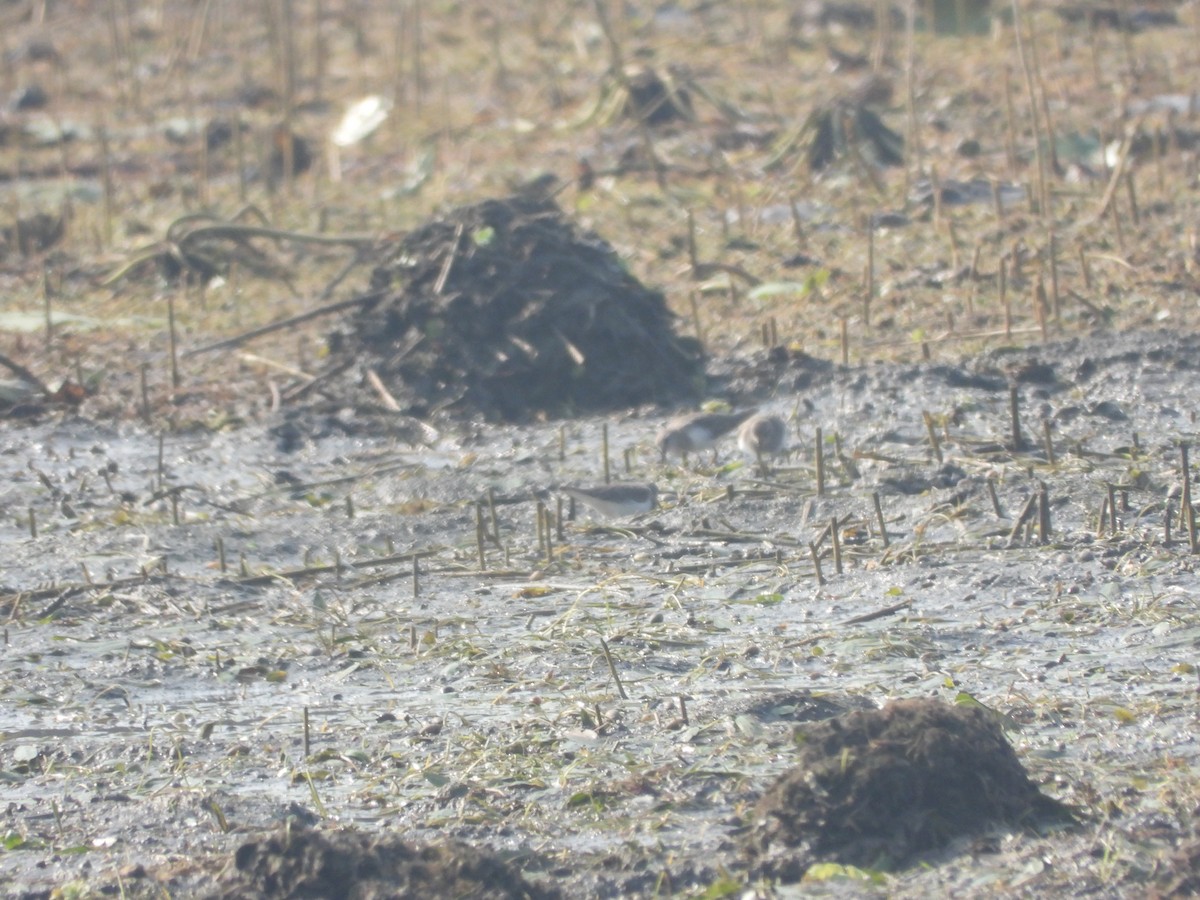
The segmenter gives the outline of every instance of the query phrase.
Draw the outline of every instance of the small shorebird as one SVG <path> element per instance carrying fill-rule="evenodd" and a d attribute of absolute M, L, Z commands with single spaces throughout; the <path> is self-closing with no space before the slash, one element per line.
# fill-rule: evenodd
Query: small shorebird
<path fill-rule="evenodd" d="M 582 488 L 562 487 L 564 493 L 587 505 L 605 517 L 627 517 L 652 510 L 657 507 L 657 486 L 653 484 L 629 483 L 614 483 L 592 487 Z"/>
<path fill-rule="evenodd" d="M 751 453 L 756 457 L 761 475 L 765 477 L 767 473 L 765 458 L 777 455 L 784 449 L 786 434 L 786 425 L 782 418 L 774 415 L 756 414 L 742 423 L 738 430 L 738 445 L 744 452 Z"/>
<path fill-rule="evenodd" d="M 664 461 L 669 453 L 678 453 L 686 460 L 687 453 L 713 448 L 715 457 L 715 445 L 723 437 L 735 429 L 754 414 L 754 410 L 732 413 L 699 413 L 672 419 L 657 436 L 656 441 Z"/>

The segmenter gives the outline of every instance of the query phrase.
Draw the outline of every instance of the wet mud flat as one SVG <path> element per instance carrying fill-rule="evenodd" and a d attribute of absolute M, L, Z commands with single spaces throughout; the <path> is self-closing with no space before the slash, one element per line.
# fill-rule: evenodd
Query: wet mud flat
<path fill-rule="evenodd" d="M 261 862 L 281 826 L 352 832 L 362 841 L 459 842 L 494 856 L 535 890 L 580 897 L 732 891 L 981 896 L 1005 890 L 1044 895 L 1183 895 L 1196 888 L 1198 561 L 1182 510 L 1183 448 L 1195 439 L 1200 338 L 1158 333 L 1096 334 L 1027 350 L 995 350 L 955 363 L 836 367 L 785 351 L 721 364 L 730 397 L 785 417 L 794 450 L 765 477 L 727 441 L 719 454 L 662 463 L 653 442 L 667 409 L 538 425 L 447 428 L 433 448 L 362 433 L 283 441 L 270 423 L 212 435 L 164 435 L 76 418 L 4 427 L 0 433 L 3 650 L 0 743 L 5 843 L 0 875 L 10 896 L 48 896 L 56 889 L 162 896 L 236 895 L 237 859 Z M 889 875 L 863 864 L 847 878 L 812 869 L 803 888 L 781 888 L 757 867 L 746 839 L 756 802 L 798 758 L 794 732 L 806 723 L 914 697 L 983 705 L 1002 719 L 1019 761 L 1042 792 L 1076 811 L 1077 824 L 1031 831 L 1000 829 L 962 838 Z M 659 511 L 628 520 L 595 520 L 583 509 L 538 533 L 539 503 L 556 518 L 560 485 L 601 482 L 604 430 L 614 479 L 655 482 L 664 500 Z"/>

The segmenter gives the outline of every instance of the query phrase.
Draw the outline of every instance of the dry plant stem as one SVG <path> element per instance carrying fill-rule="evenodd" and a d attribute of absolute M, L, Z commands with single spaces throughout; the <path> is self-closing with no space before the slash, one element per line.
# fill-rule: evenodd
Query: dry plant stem
<path fill-rule="evenodd" d="M 1040 212 L 1042 216 L 1048 216 L 1048 190 L 1046 172 L 1046 163 L 1042 146 L 1043 138 L 1039 114 L 1032 64 L 1025 47 L 1023 36 L 1023 20 L 1019 0 L 1012 0 L 1014 37 L 1024 75 L 1032 125 Z"/>
<path fill-rule="evenodd" d="M 872 493 L 872 500 L 880 535 L 883 545 L 886 550 L 890 545 L 890 538 L 887 530 L 886 521 L 883 514 L 880 497 L 877 491 Z"/>
<path fill-rule="evenodd" d="M 324 99 L 324 81 L 327 63 L 325 43 L 323 37 L 321 27 L 324 17 L 323 0 L 315 0 L 312 17 L 312 45 L 310 51 L 314 66 L 314 70 L 312 78 L 314 99 L 318 104 Z"/>
<path fill-rule="evenodd" d="M 699 280 L 700 278 L 698 257 L 696 239 L 696 229 L 693 211 L 689 208 L 686 213 L 687 235 L 687 245 L 688 255 L 692 280 Z"/>
<path fill-rule="evenodd" d="M 52 300 L 47 269 L 44 265 L 41 282 L 44 305 L 45 337 L 44 341 L 45 347 L 45 351 L 49 353 L 53 340 Z"/>
<path fill-rule="evenodd" d="M 1015 116 L 1015 110 L 1011 80 L 1011 69 L 1005 65 L 1004 70 L 1003 87 L 1007 129 L 1006 134 L 1006 153 L 1009 175 L 1009 179 L 1016 179 L 1018 172 L 1018 165 Z M 1003 215 L 998 188 L 994 190 L 998 217 L 1002 222 Z"/>
<path fill-rule="evenodd" d="M 200 10 L 192 21 L 186 45 L 186 60 L 190 63 L 195 63 L 204 47 L 211 12 L 212 0 L 204 0 Z"/>
<path fill-rule="evenodd" d="M 837 516 L 833 516 L 829 528 L 831 539 L 833 554 L 835 573 L 839 575 L 843 574 L 842 559 L 838 521 Z"/>
<path fill-rule="evenodd" d="M 394 412 L 401 412 L 401 406 L 385 385 L 373 368 L 366 367 L 366 378 L 369 384 L 379 397 L 384 406 L 388 409 Z"/>
<path fill-rule="evenodd" d="M 1051 230 L 1048 243 L 1048 249 L 1051 289 L 1051 302 L 1055 326 L 1060 329 L 1062 324 L 1061 315 L 1061 301 L 1059 289 L 1059 283 L 1057 261 L 1057 245 L 1055 232 Z"/>
<path fill-rule="evenodd" d="M 1128 0 L 1118 0 L 1117 4 L 1119 16 L 1122 27 L 1118 29 L 1121 35 L 1121 43 L 1124 57 L 1125 77 L 1131 81 L 1137 76 L 1137 69 L 1132 42 L 1132 20 L 1129 9 Z"/>
<path fill-rule="evenodd" d="M 167 298 L 169 351 L 171 380 L 173 390 L 178 390 L 181 383 L 178 362 L 176 327 L 174 292 L 169 292 Z"/>
<path fill-rule="evenodd" d="M 923 420 L 926 427 L 929 440 L 936 459 L 939 464 L 943 463 L 943 455 L 939 439 L 937 434 L 933 417 L 929 412 L 923 410 L 922 414 Z"/>
<path fill-rule="evenodd" d="M 1123 257 L 1126 255 L 1126 248 L 1123 221 L 1117 202 L 1115 198 L 1109 207 L 1110 215 L 1112 222 L 1119 254 Z"/>
<path fill-rule="evenodd" d="M 415 601 L 418 597 L 420 592 L 420 559 L 418 555 L 413 555 L 412 560 L 412 596 Z"/>
<path fill-rule="evenodd" d="M 902 197 L 907 197 L 911 187 L 911 180 L 914 172 L 921 172 L 923 157 L 916 110 L 915 37 L 916 3 L 910 1 L 907 5 L 906 28 L 906 47 L 904 68 L 905 84 L 906 128 L 905 147 L 907 151 Z"/>
<path fill-rule="evenodd" d="M 460 221 L 456 226 L 453 242 L 440 270 L 433 289 L 435 295 L 441 296 L 453 267 L 455 261 L 458 256 L 464 232 L 464 223 Z"/>
<path fill-rule="evenodd" d="M 1182 477 L 1181 507 L 1180 511 L 1183 525 L 1187 532 L 1190 549 L 1192 553 L 1196 553 L 1198 548 L 1198 540 L 1195 513 L 1192 500 L 1189 459 L 1189 445 L 1183 442 L 1180 446 Z"/>
<path fill-rule="evenodd" d="M 305 563 L 300 568 L 284 570 L 250 576 L 246 566 L 244 554 L 242 554 L 242 576 L 237 583 L 244 586 L 268 584 L 283 580 L 292 580 L 311 577 L 332 572 L 389 566 L 407 562 L 428 551 L 412 551 L 380 558 L 358 559 L 347 562 L 339 560 L 338 564 L 310 564 L 306 553 Z"/>
<path fill-rule="evenodd" d="M 1011 304 L 1008 296 L 1007 287 L 1007 259 L 1001 258 L 999 266 L 999 288 L 1000 300 L 1004 315 L 1004 335 L 1006 339 L 1011 339 L 1012 333 L 1012 327 Z"/>
<path fill-rule="evenodd" d="M 1164 152 L 1167 139 L 1161 126 L 1156 128 L 1153 143 L 1156 180 L 1159 196 L 1163 197 L 1166 191 L 1165 180 Z"/>
<path fill-rule="evenodd" d="M 608 485 L 611 481 L 609 447 L 608 424 L 603 422 L 602 427 L 601 454 L 602 454 L 602 468 L 604 483 Z"/>
<path fill-rule="evenodd" d="M 871 310 L 875 292 L 875 263 L 874 224 L 871 216 L 866 216 L 864 220 L 867 242 L 867 258 L 864 282 L 865 280 L 863 303 L 863 319 L 864 327 L 870 329 L 871 319 Z"/>
<path fill-rule="evenodd" d="M 961 268 L 961 247 L 956 228 L 954 218 L 947 219 L 948 238 L 951 246 L 951 268 L 957 273 Z"/>
<path fill-rule="evenodd" d="M 1005 223 L 1005 210 L 1001 193 L 1000 182 L 996 179 L 992 179 L 990 182 L 991 193 L 993 205 L 993 210 L 996 217 L 996 223 L 998 227 L 1003 228 Z"/>
<path fill-rule="evenodd" d="M 303 755 L 305 760 L 309 759 L 311 755 L 311 740 L 310 717 L 309 707 L 305 706 L 302 713 L 303 719 Z"/>
<path fill-rule="evenodd" d="M 1038 89 L 1037 94 L 1040 105 L 1042 118 L 1045 128 L 1045 137 L 1047 150 L 1049 155 L 1048 164 L 1048 172 L 1058 172 L 1060 168 L 1057 152 L 1056 134 L 1051 116 L 1046 87 L 1040 64 L 1040 55 L 1036 38 L 1036 32 L 1032 32 L 1029 47 L 1035 81 Z M 1043 200 L 1043 206 L 1049 219 L 1050 213 L 1049 203 L 1050 197 L 1048 190 Z"/>
<path fill-rule="evenodd" d="M 1004 510 L 1000 504 L 1000 498 L 996 493 L 996 478 L 988 478 L 988 496 L 991 500 L 991 511 L 996 513 L 996 518 L 1004 518 Z"/>
<path fill-rule="evenodd" d="M 1043 420 L 1044 444 L 1047 460 L 1051 467 L 1056 467 L 1056 457 L 1053 445 L 1051 426 L 1049 420 Z"/>
<path fill-rule="evenodd" d="M 100 144 L 103 190 L 103 243 L 105 247 L 111 246 L 113 238 L 113 220 L 115 204 L 114 199 L 114 184 L 112 174 L 111 148 L 106 124 L 102 122 L 97 127 L 97 134 Z"/>
<path fill-rule="evenodd" d="M 148 388 L 148 377 L 149 363 L 142 363 L 139 368 L 140 374 L 140 386 L 142 413 L 143 422 L 149 423 L 151 416 L 151 411 Z"/>
<path fill-rule="evenodd" d="M 1106 493 L 1105 504 L 1107 509 L 1112 532 L 1116 534 L 1118 529 L 1117 510 L 1115 491 L 1115 486 L 1111 483 L 1106 483 Z"/>
<path fill-rule="evenodd" d="M 602 636 L 599 639 L 606 662 L 621 700 L 627 700 L 629 699 L 617 670 L 614 659 L 606 642 Z"/>
<path fill-rule="evenodd" d="M 940 230 L 942 224 L 943 214 L 943 200 L 940 180 L 936 165 L 931 165 L 929 172 L 933 203 L 933 226 L 935 230 Z"/>
<path fill-rule="evenodd" d="M 1052 531 L 1052 527 L 1048 494 L 1048 488 L 1045 483 L 1041 483 L 1037 494 L 1038 508 L 1038 527 L 1039 543 L 1044 545 L 1049 542 Z"/>
<path fill-rule="evenodd" d="M 558 457 L 560 462 L 565 461 L 566 453 L 566 426 L 560 424 L 558 436 Z"/>
<path fill-rule="evenodd" d="M 219 571 L 223 574 L 227 573 L 227 560 L 223 536 L 218 536 L 215 542 L 218 559 Z"/>
<path fill-rule="evenodd" d="M 499 546 L 500 542 L 499 535 L 499 525 L 495 499 L 496 496 L 494 487 L 489 487 L 488 491 L 487 500 L 491 525 L 491 539 Z"/>
<path fill-rule="evenodd" d="M 422 50 L 424 45 L 422 23 L 422 0 L 412 0 L 411 6 L 412 14 L 411 41 L 408 54 L 412 61 L 412 69 L 413 101 L 415 110 L 419 113 L 423 106 L 425 91 L 425 83 L 424 60 Z"/>
<path fill-rule="evenodd" d="M 187 351 L 182 355 L 186 358 L 192 356 L 239 346 L 264 335 L 287 329 L 319 317 L 377 301 L 387 293 L 384 289 L 372 292 L 322 306 L 252 330 L 237 336 Z"/>
<path fill-rule="evenodd" d="M 849 350 L 848 327 L 848 319 L 843 315 L 840 319 L 840 337 L 841 363 L 844 367 L 849 365 Z"/>
<path fill-rule="evenodd" d="M 843 625 L 855 625 L 865 623 L 892 615 L 903 610 L 911 608 L 912 600 L 908 599 L 892 605 L 864 614 L 854 617 L 841 623 Z"/>
<path fill-rule="evenodd" d="M 1129 202 L 1132 221 L 1135 226 L 1140 224 L 1140 216 L 1134 179 L 1134 171 L 1131 169 L 1126 172 L 1124 180 L 1126 185 Z"/>
<path fill-rule="evenodd" d="M 1093 216 L 1095 222 L 1099 222 L 1109 213 L 1119 186 L 1129 163 L 1131 150 L 1135 134 L 1140 130 L 1140 119 L 1129 128 L 1119 148 L 1116 162 L 1112 170 L 1107 186 L 1099 204 Z"/>
<path fill-rule="evenodd" d="M 107 20 L 111 45 L 111 52 L 110 59 L 112 67 L 111 79 L 118 87 L 118 93 L 119 101 L 123 110 L 130 104 L 130 98 L 127 90 L 130 81 L 122 70 L 121 61 L 126 55 L 126 49 L 123 45 L 121 38 L 117 14 L 117 0 L 109 0 L 107 7 Z"/>
<path fill-rule="evenodd" d="M 1008 542 L 1009 546 L 1014 546 L 1020 533 L 1027 523 L 1031 522 L 1035 511 L 1037 507 L 1037 494 L 1030 495 L 1016 520 L 1011 527 L 1008 537 Z"/>
<path fill-rule="evenodd" d="M 238 173 L 238 191 L 239 203 L 245 204 L 247 200 L 247 178 L 248 170 L 243 131 L 243 124 L 240 115 L 235 116 L 233 126 L 234 130 L 235 154 Z"/>
<path fill-rule="evenodd" d="M 44 396 L 49 398 L 54 393 L 35 375 L 27 368 L 3 354 L 0 354 L 0 364 L 12 371 L 19 378 L 37 389 Z"/>
<path fill-rule="evenodd" d="M 808 546 L 812 562 L 813 562 L 815 577 L 819 586 L 824 586 L 826 582 L 821 569 L 820 560 L 820 554 L 819 550 L 815 544 L 809 542 Z"/>
<path fill-rule="evenodd" d="M 789 198 L 789 203 L 794 234 L 797 242 L 797 248 L 799 252 L 803 253 L 806 243 L 806 239 L 798 205 L 794 198 Z"/>
<path fill-rule="evenodd" d="M 1012 451 L 1020 451 L 1024 446 L 1024 441 L 1021 430 L 1019 407 L 1020 403 L 1019 388 L 1014 384 L 1010 389 L 1010 397 L 1011 447 Z"/>
<path fill-rule="evenodd" d="M 1048 323 L 1046 310 L 1047 304 L 1045 290 L 1040 274 L 1034 284 L 1033 299 L 1035 321 L 1037 322 L 1043 341 L 1048 340 Z"/>
<path fill-rule="evenodd" d="M 818 496 L 824 496 L 825 490 L 825 467 L 824 462 L 822 429 L 819 427 L 815 429 L 815 459 L 816 481 L 816 490 Z"/>
<path fill-rule="evenodd" d="M 887 61 L 891 44 L 891 15 L 892 7 L 888 0 L 876 0 L 874 5 L 875 23 L 875 30 L 870 59 L 872 72 L 878 74 L 884 67 Z"/>

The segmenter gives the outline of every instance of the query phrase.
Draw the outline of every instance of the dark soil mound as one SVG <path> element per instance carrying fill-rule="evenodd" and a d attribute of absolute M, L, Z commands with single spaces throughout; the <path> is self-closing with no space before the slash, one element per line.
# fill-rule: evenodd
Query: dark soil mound
<path fill-rule="evenodd" d="M 409 234 L 372 275 L 372 290 L 385 292 L 381 300 L 362 310 L 352 322 L 353 333 L 334 343 L 334 348 L 378 358 L 371 366 L 402 406 L 418 417 L 444 409 L 483 413 L 488 419 L 518 421 L 541 415 L 560 416 L 622 408 L 649 402 L 675 403 L 695 396 L 702 360 L 696 342 L 675 336 L 663 294 L 645 288 L 627 272 L 608 243 L 577 228 L 549 197 L 524 194 L 456 209 Z"/>
<path fill-rule="evenodd" d="M 919 853 L 939 848 L 956 836 L 981 832 L 995 825 L 1024 826 L 1043 818 L 1070 819 L 1064 807 L 1043 795 L 1029 779 L 990 712 L 977 707 L 953 707 L 936 701 L 909 700 L 893 702 L 882 710 L 858 711 L 808 726 L 800 732 L 800 764 L 779 778 L 762 796 L 754 809 L 750 848 L 760 873 L 787 881 L 799 880 L 812 861 L 827 860 L 875 868 L 897 867 Z"/>
<path fill-rule="evenodd" d="M 234 856 L 236 871 L 231 871 L 224 888 L 215 896 L 230 900 L 266 900 L 297 897 L 372 900 L 433 897 L 485 898 L 489 900 L 548 900 L 558 893 L 527 883 L 519 873 L 497 858 L 463 844 L 451 843 L 418 847 L 395 838 L 349 832 L 327 833 L 314 830 L 293 830 L 243 844 Z"/>

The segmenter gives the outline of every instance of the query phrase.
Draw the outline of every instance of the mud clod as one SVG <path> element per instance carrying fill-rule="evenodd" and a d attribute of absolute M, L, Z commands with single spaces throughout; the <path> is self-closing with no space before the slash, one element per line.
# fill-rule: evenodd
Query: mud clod
<path fill-rule="evenodd" d="M 753 812 L 749 847 L 761 874 L 788 882 L 799 880 L 812 862 L 832 859 L 847 864 L 886 869 L 899 867 L 920 853 L 937 849 L 957 836 L 978 833 L 996 825 L 1023 827 L 1047 818 L 1070 820 L 1062 805 L 1042 794 L 1030 780 L 991 714 L 977 707 L 954 707 L 931 700 L 902 700 L 875 711 L 859 711 L 808 726 L 798 733 L 800 763 L 782 776 L 762 795 Z"/>
<path fill-rule="evenodd" d="M 616 409 L 650 402 L 673 403 L 694 397 L 703 365 L 697 343 L 674 334 L 673 319 L 662 294 L 644 287 L 624 269 L 614 250 L 601 238 L 577 228 L 549 197 L 520 194 L 456 209 L 409 234 L 373 273 L 371 288 L 385 296 L 353 318 L 351 332 L 333 343 L 343 353 L 359 353 L 408 412 L 422 416 L 442 410 L 482 413 L 488 419 L 514 421 Z"/>
<path fill-rule="evenodd" d="M 456 842 L 418 847 L 398 839 L 351 832 L 327 833 L 315 830 L 294 830 L 248 842 L 238 849 L 222 890 L 211 897 L 226 900 L 268 900 L 287 897 L 344 898 L 351 900 L 394 900 L 416 897 L 466 897 L 490 900 L 550 900 L 559 894 L 529 883 L 507 864 L 484 852 Z"/>

